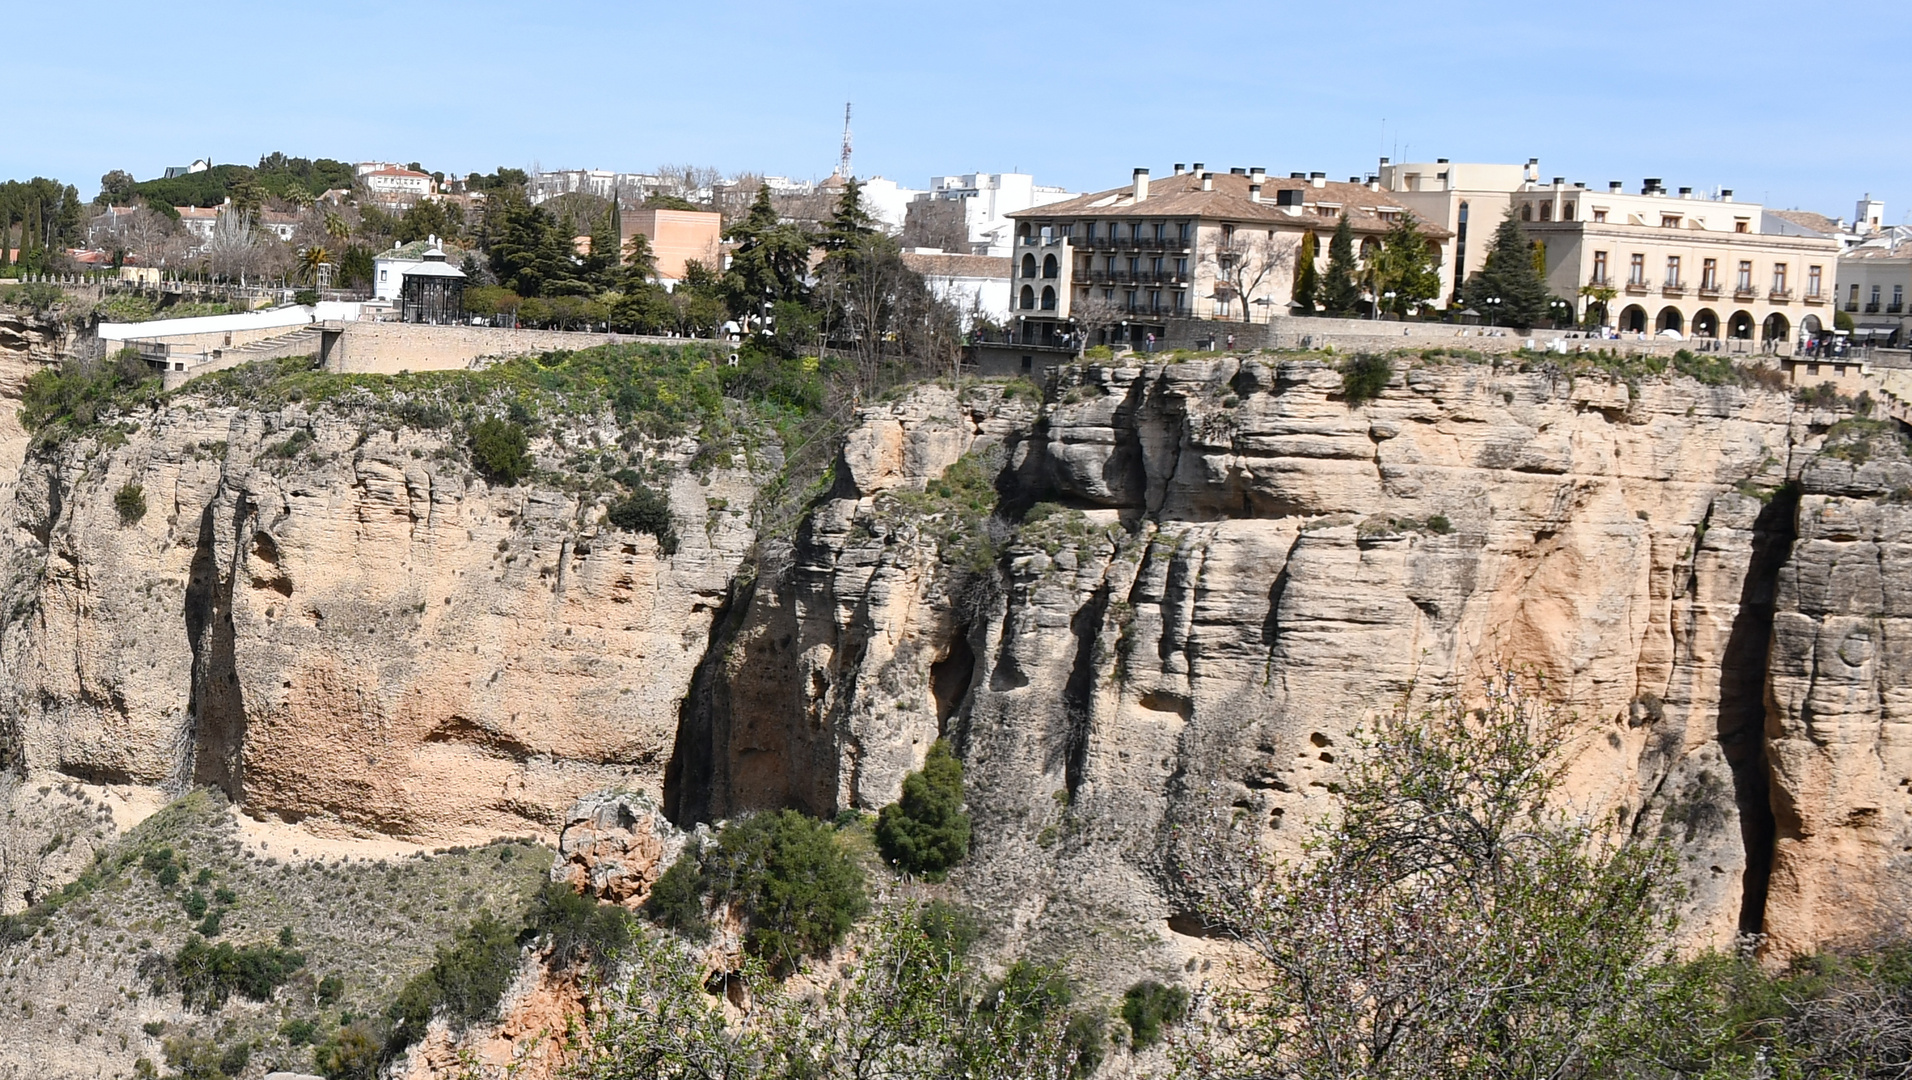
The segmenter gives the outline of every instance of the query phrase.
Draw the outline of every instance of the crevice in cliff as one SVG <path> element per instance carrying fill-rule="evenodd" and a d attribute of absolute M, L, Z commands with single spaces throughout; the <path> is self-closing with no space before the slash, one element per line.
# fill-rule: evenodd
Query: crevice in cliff
<path fill-rule="evenodd" d="M 963 625 L 953 636 L 944 656 L 930 665 L 931 688 L 936 707 L 939 735 L 947 735 L 949 723 L 967 699 L 973 678 L 976 660 L 975 654 L 968 640 L 970 628 Z"/>
<path fill-rule="evenodd" d="M 1721 660 L 1717 739 L 1732 774 L 1746 860 L 1738 925 L 1740 933 L 1760 933 L 1763 927 L 1775 837 L 1775 820 L 1770 797 L 1766 737 L 1768 667 L 1778 575 L 1788 559 L 1795 537 L 1799 494 L 1796 486 L 1788 485 L 1777 492 L 1755 520 L 1749 561 L 1738 609 Z"/>
<path fill-rule="evenodd" d="M 712 618 L 705 651 L 695 668 L 688 690 L 680 705 L 678 725 L 663 783 L 665 817 L 680 828 L 692 828 L 696 823 L 711 820 L 711 809 L 716 793 L 719 756 L 727 750 L 730 725 L 730 703 L 725 668 L 730 649 L 743 625 L 755 595 L 758 579 L 747 566 L 731 583 L 724 600 Z"/>
<path fill-rule="evenodd" d="M 217 559 L 215 503 L 202 512 L 196 549 L 190 567 L 183 614 L 193 659 L 187 714 L 189 729 L 177 748 L 183 759 L 176 763 L 175 780 L 216 787 L 235 803 L 242 801 L 241 767 L 245 725 L 243 701 L 236 669 L 232 601 L 233 574 L 223 573 Z M 235 538 L 243 534 L 250 509 L 243 502 L 234 507 Z"/>
<path fill-rule="evenodd" d="M 1098 641 L 1110 599 L 1108 583 L 1104 582 L 1095 591 L 1087 603 L 1071 618 L 1071 629 L 1077 642 L 1073 665 L 1062 694 L 1067 725 L 1064 766 L 1066 791 L 1072 800 L 1083 780 L 1093 719 L 1093 694 L 1097 681 L 1096 662 Z"/>

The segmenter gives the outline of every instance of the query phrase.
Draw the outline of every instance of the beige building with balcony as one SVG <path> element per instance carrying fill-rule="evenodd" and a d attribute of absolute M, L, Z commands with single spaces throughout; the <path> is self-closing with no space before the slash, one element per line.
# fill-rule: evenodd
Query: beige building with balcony
<path fill-rule="evenodd" d="M 1493 235 L 1517 193 L 1538 180 L 1538 159 L 1530 159 L 1526 165 L 1483 163 L 1456 163 L 1443 158 L 1434 162 L 1394 163 L 1382 157 L 1378 174 L 1379 184 L 1420 220 L 1452 233 L 1454 241 L 1444 247 L 1440 268 L 1443 304 L 1455 301 L 1467 277 L 1484 266 Z"/>
<path fill-rule="evenodd" d="M 1658 180 L 1648 179 L 1639 194 L 1624 193 L 1616 182 L 1603 192 L 1558 180 L 1546 185 L 1530 183 L 1512 197 L 1512 205 L 1525 233 L 1544 258 L 1546 281 L 1554 295 L 1573 301 L 1582 320 L 1592 311 L 1600 322 L 1623 333 L 1658 335 L 1670 330 L 1690 339 L 1730 339 L 1777 344 L 1833 328 L 1833 291 L 1840 247 L 1837 240 L 1767 232 L 1761 205 L 1735 202 L 1729 189 L 1716 197 L 1696 196 L 1689 187 L 1670 195 Z M 1582 289 L 1613 289 L 1613 299 L 1604 303 Z"/>
<path fill-rule="evenodd" d="M 1883 242 L 1871 243 L 1852 249 L 1840 257 L 1838 264 L 1838 306 L 1853 320 L 1855 335 L 1874 342 L 1902 348 L 1912 339 L 1912 312 L 1907 309 L 1912 300 L 1912 244 L 1894 236 Z"/>
<path fill-rule="evenodd" d="M 1198 163 L 1190 171 L 1177 164 L 1172 175 L 1152 180 L 1148 169 L 1136 169 L 1131 184 L 1009 214 L 1014 226 L 1010 305 L 1020 343 L 1063 347 L 1085 332 L 1087 345 L 1163 340 L 1171 321 L 1267 322 L 1271 317 L 1290 314 L 1298 249 L 1308 233 L 1316 236 L 1318 268 L 1326 268 L 1329 239 L 1345 211 L 1363 256 L 1377 248 L 1383 235 L 1409 211 L 1377 182 L 1329 183 L 1321 173 L 1270 179 L 1262 169 L 1209 172 Z M 1423 227 L 1434 247 L 1443 249 L 1452 233 L 1430 222 Z"/>

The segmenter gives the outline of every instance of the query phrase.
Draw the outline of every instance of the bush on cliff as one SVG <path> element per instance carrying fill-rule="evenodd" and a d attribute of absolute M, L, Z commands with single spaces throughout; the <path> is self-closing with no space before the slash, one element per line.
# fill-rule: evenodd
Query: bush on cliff
<path fill-rule="evenodd" d="M 136 407 L 159 395 L 161 381 L 135 350 L 129 347 L 104 360 L 75 360 L 56 368 L 45 368 L 28 377 L 22 388 L 20 420 L 28 430 L 37 433 L 60 427 L 82 429 L 92 426 L 106 412 Z"/>
<path fill-rule="evenodd" d="M 385 1046 L 389 1055 L 398 1053 L 422 1037 L 434 1013 L 442 1008 L 457 1027 L 490 1017 L 517 970 L 520 951 L 517 929 L 486 912 L 460 931 L 448 945 L 440 947 L 431 967 L 409 981 L 386 1012 L 391 1025 Z"/>
<path fill-rule="evenodd" d="M 612 502 L 607 511 L 607 520 L 615 527 L 623 530 L 648 533 L 658 540 L 660 549 L 665 555 L 674 554 L 678 546 L 670 504 L 665 496 L 636 480 L 627 482 L 630 491 L 625 497 Z"/>
<path fill-rule="evenodd" d="M 1361 354 L 1344 361 L 1341 367 L 1343 394 L 1349 408 L 1358 407 L 1380 396 L 1393 374 L 1393 366 L 1388 356 L 1375 354 Z"/>
<path fill-rule="evenodd" d="M 114 505 L 123 526 L 133 525 L 143 518 L 147 510 L 147 503 L 143 493 L 143 486 L 135 483 L 127 483 L 120 488 L 114 497 Z"/>
<path fill-rule="evenodd" d="M 528 452 L 528 435 L 521 425 L 496 416 L 489 416 L 478 422 L 472 429 L 471 442 L 474 462 L 480 471 L 491 480 L 514 486 L 529 473 L 532 465 Z"/>
<path fill-rule="evenodd" d="M 700 847 L 693 845 L 685 850 L 655 882 L 645 900 L 644 911 L 651 919 L 693 941 L 701 943 L 709 939 L 711 928 L 705 912 L 703 898 L 707 886 L 702 867 L 703 854 Z"/>
<path fill-rule="evenodd" d="M 882 809 L 876 828 L 876 840 L 884 858 L 903 871 L 937 879 L 968 854 L 972 823 L 963 809 L 963 770 L 944 740 L 938 740 L 931 746 L 923 770 L 907 774 L 899 801 Z"/>

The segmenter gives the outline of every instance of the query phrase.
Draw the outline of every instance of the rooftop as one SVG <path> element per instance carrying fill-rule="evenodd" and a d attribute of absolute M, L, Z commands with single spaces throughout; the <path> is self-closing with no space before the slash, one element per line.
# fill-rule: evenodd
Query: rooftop
<path fill-rule="evenodd" d="M 1302 178 L 1266 176 L 1258 203 L 1251 198 L 1251 176 L 1243 173 L 1209 173 L 1212 189 L 1203 190 L 1201 173 L 1188 172 L 1150 179 L 1144 201 L 1134 201 L 1132 184 L 1011 213 L 1010 219 L 1065 217 L 1102 218 L 1185 217 L 1242 222 L 1295 223 L 1305 220 L 1318 225 L 1323 219 L 1319 210 L 1331 210 L 1336 217 L 1345 210 L 1355 233 L 1382 233 L 1393 227 L 1396 216 L 1410 212 L 1387 189 L 1373 190 L 1365 184 L 1311 180 Z M 1279 191 L 1300 191 L 1301 206 L 1277 206 Z M 1445 238 L 1452 234 L 1438 226 L 1422 221 L 1420 230 L 1432 238 Z"/>
<path fill-rule="evenodd" d="M 906 251 L 901 256 L 904 263 L 909 269 L 926 276 L 1009 279 L 1012 272 L 1013 260 L 1006 256 L 1000 257 L 928 251 Z"/>

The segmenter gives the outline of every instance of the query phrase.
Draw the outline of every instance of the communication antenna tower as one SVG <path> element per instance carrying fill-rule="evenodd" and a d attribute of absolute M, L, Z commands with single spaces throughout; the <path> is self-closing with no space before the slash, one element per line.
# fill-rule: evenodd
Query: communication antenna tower
<path fill-rule="evenodd" d="M 844 126 L 838 175 L 845 180 L 851 179 L 852 149 L 851 120 L 851 103 L 846 102 Z"/>

